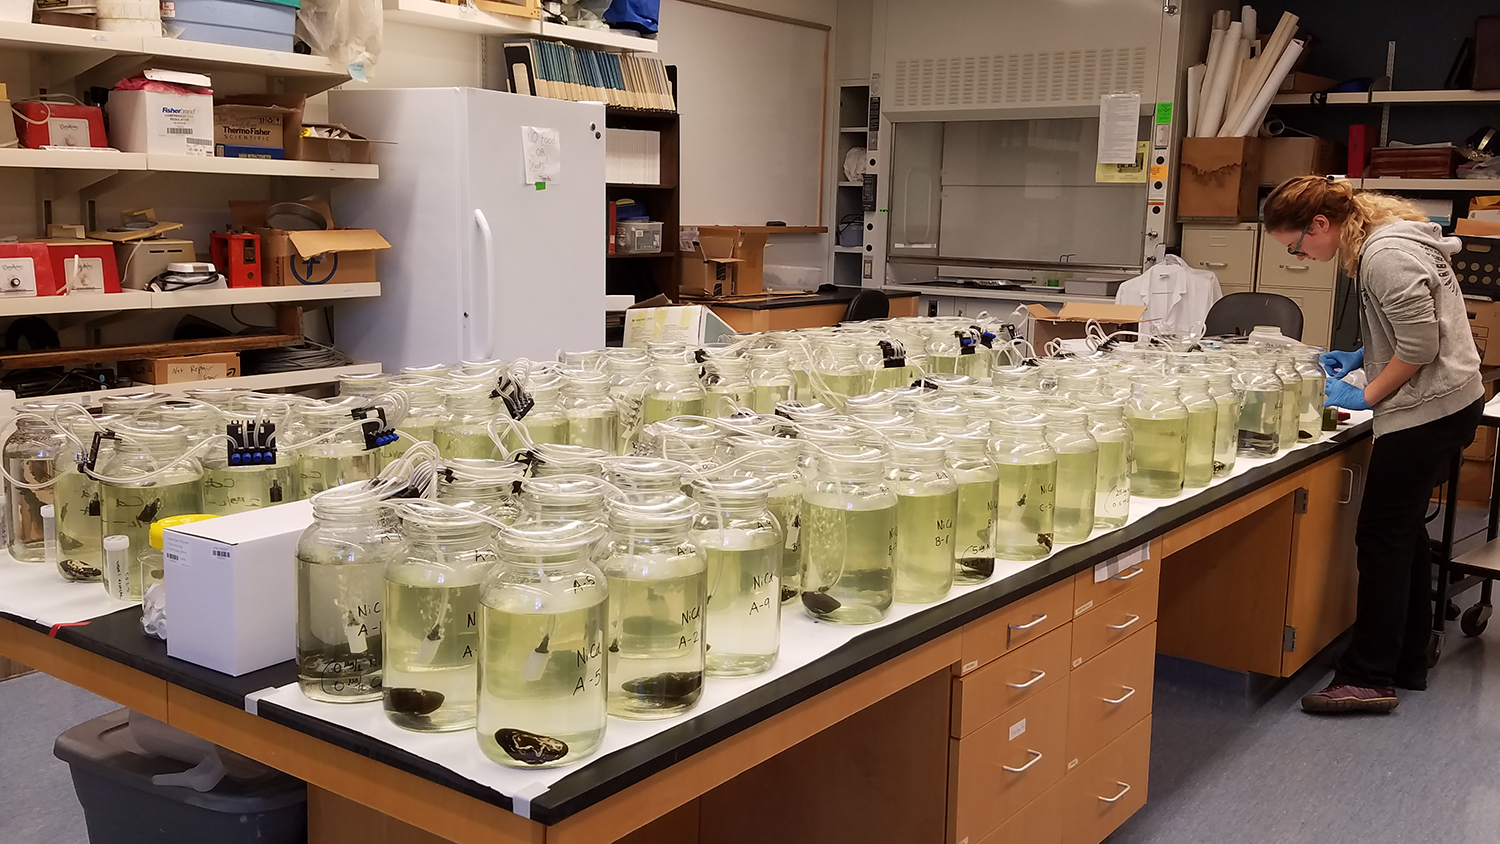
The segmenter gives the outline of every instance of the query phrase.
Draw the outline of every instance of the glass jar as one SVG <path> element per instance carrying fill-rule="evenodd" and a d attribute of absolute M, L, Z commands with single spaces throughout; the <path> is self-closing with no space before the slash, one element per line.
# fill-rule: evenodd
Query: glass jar
<path fill-rule="evenodd" d="M 1214 453 L 1218 412 L 1218 404 L 1211 394 L 1207 376 L 1199 374 L 1182 374 L 1173 377 L 1179 387 L 1181 400 L 1189 413 L 1187 451 L 1184 472 L 1184 487 L 1189 488 L 1199 488 L 1207 486 L 1214 476 Z"/>
<path fill-rule="evenodd" d="M 826 341 L 816 344 L 813 348 L 814 369 L 812 382 L 814 394 L 819 400 L 840 409 L 848 398 L 868 394 L 873 388 L 873 370 L 869 355 L 862 354 L 861 348 L 856 344 L 830 337 Z"/>
<path fill-rule="evenodd" d="M 1215 478 L 1228 477 L 1234 468 L 1238 451 L 1239 423 L 1241 408 L 1240 394 L 1234 387 L 1232 370 L 1212 370 L 1209 374 L 1209 392 L 1216 402 L 1217 412 L 1215 424 L 1214 464 L 1213 471 Z M 1321 411 L 1321 396 L 1319 400 Z"/>
<path fill-rule="evenodd" d="M 888 480 L 897 500 L 897 546 L 895 564 L 894 598 L 897 602 L 915 604 L 932 603 L 945 598 L 953 585 L 955 553 L 954 543 L 959 486 L 946 464 L 948 441 L 944 438 L 921 434 L 895 432 L 889 438 L 890 466 Z"/>
<path fill-rule="evenodd" d="M 164 517 L 203 513 L 203 469 L 198 460 L 187 456 L 186 438 L 181 428 L 145 428 L 121 423 L 112 428 L 118 439 L 107 461 L 100 461 L 95 475 L 101 482 L 101 528 L 105 537 L 125 536 L 129 543 L 125 569 L 106 567 L 103 573 L 104 587 L 112 596 L 137 602 L 143 596 L 144 584 L 139 555 L 149 547 L 149 534 L 152 523 Z"/>
<path fill-rule="evenodd" d="M 998 470 L 987 454 L 988 439 L 986 431 L 977 429 L 948 435 L 947 467 L 958 485 L 954 548 L 955 552 L 954 581 L 960 584 L 976 584 L 988 579 L 994 571 L 994 534 L 998 489 Z"/>
<path fill-rule="evenodd" d="M 297 481 L 301 496 L 305 498 L 336 486 L 375 477 L 379 470 L 377 450 L 367 450 L 363 429 L 354 422 L 353 410 L 364 406 L 359 396 L 322 403 L 312 403 L 299 409 L 300 434 L 294 447 Z"/>
<path fill-rule="evenodd" d="M 99 401 L 102 413 L 119 417 L 131 423 L 140 413 L 153 414 L 155 406 L 172 398 L 169 394 L 149 391 L 131 394 L 103 396 Z"/>
<path fill-rule="evenodd" d="M 1054 544 L 1058 455 L 1047 442 L 1043 420 L 1039 415 L 1028 419 L 1020 416 L 1007 420 L 991 420 L 990 457 L 997 467 L 998 481 L 994 552 L 997 559 L 1020 561 L 1043 559 L 1050 554 Z"/>
<path fill-rule="evenodd" d="M 954 398 L 945 396 L 918 404 L 914 412 L 913 423 L 916 427 L 933 434 L 947 434 L 961 432 L 968 428 L 970 416 L 968 408 Z"/>
<path fill-rule="evenodd" d="M 749 362 L 748 376 L 751 386 L 751 397 L 750 406 L 756 413 L 773 414 L 778 403 L 789 400 L 794 396 L 795 384 L 789 352 L 781 349 L 756 349 L 748 352 Z"/>
<path fill-rule="evenodd" d="M 616 407 L 609 394 L 610 384 L 607 376 L 599 372 L 576 370 L 563 372 L 562 408 L 567 421 L 567 441 L 569 445 L 596 449 L 614 455 L 619 445 Z"/>
<path fill-rule="evenodd" d="M 419 376 L 442 379 L 447 377 L 454 368 L 446 364 L 431 364 L 427 365 L 402 367 L 401 375 L 414 376 Z"/>
<path fill-rule="evenodd" d="M 559 350 L 558 360 L 566 369 L 577 371 L 601 372 L 605 355 L 605 350 L 595 349 L 596 350 L 573 351 Z"/>
<path fill-rule="evenodd" d="M 226 436 L 230 426 L 238 423 L 240 431 L 254 431 L 258 421 L 251 417 L 238 417 L 228 414 L 216 414 L 218 423 L 226 427 L 214 431 L 219 442 L 200 453 L 204 471 L 204 493 L 203 512 L 212 515 L 229 515 L 295 500 L 300 481 L 295 459 L 284 450 L 278 449 L 272 462 L 255 462 L 242 456 L 232 461 Z M 244 439 L 246 447 L 254 440 Z"/>
<path fill-rule="evenodd" d="M 1241 409 L 1238 427 L 1238 453 L 1243 456 L 1252 457 L 1274 456 L 1279 450 L 1283 408 L 1284 386 L 1271 362 L 1252 355 L 1245 355 L 1237 364 L 1235 383 L 1241 398 Z"/>
<path fill-rule="evenodd" d="M 1131 495 L 1149 498 L 1174 498 L 1184 490 L 1187 445 L 1188 411 L 1181 401 L 1178 386 L 1154 376 L 1138 376 L 1134 382 L 1131 397 L 1126 409 L 1126 419 L 1132 433 L 1133 457 L 1131 480 Z"/>
<path fill-rule="evenodd" d="M 434 427 L 433 442 L 443 459 L 482 459 L 503 461 L 508 457 L 490 435 L 490 424 L 501 414 L 490 385 L 469 385 L 438 388 L 444 402 L 444 414 Z M 505 429 L 501 424 L 495 424 L 497 434 Z"/>
<path fill-rule="evenodd" d="M 561 475 L 585 475 L 603 479 L 610 454 L 601 450 L 576 446 L 548 444 L 541 444 L 532 449 L 527 457 L 517 458 L 522 460 L 529 459 L 532 477 L 555 477 Z"/>
<path fill-rule="evenodd" d="M 968 361 L 961 362 L 959 357 L 963 356 L 962 332 L 957 332 L 950 326 L 934 326 L 926 332 L 925 347 L 928 364 L 927 373 L 954 374 L 969 375 Z"/>
<path fill-rule="evenodd" d="M 299 688 L 309 699 L 331 703 L 352 703 L 382 699 L 382 683 L 384 574 L 387 567 L 404 558 L 394 512 L 383 506 L 362 486 L 332 489 L 312 498 L 313 523 L 300 536 L 296 550 L 297 592 L 297 668 Z"/>
<path fill-rule="evenodd" d="M 1098 479 L 1098 445 L 1089 432 L 1089 420 L 1082 408 L 1070 407 L 1049 407 L 1045 412 L 1048 445 L 1057 453 L 1057 477 L 1055 491 L 1054 543 L 1071 544 L 1086 541 L 1094 529 Z"/>
<path fill-rule="evenodd" d="M 753 401 L 753 388 L 749 379 L 749 362 L 746 358 L 721 353 L 709 356 L 704 362 L 705 408 L 709 415 L 719 416 L 732 413 L 741 408 L 751 408 Z"/>
<path fill-rule="evenodd" d="M 479 606 L 480 584 L 496 559 L 495 528 L 484 520 L 418 501 L 401 502 L 397 511 L 403 547 L 386 565 L 384 578 L 382 697 L 385 714 L 397 727 L 418 732 L 445 732 L 473 727 L 477 714 L 477 668 L 480 657 Z"/>
<path fill-rule="evenodd" d="M 522 420 L 532 444 L 567 444 L 569 439 L 568 419 L 562 403 L 563 379 L 550 373 L 536 375 L 538 379 L 529 384 L 529 392 L 534 404 Z M 504 406 L 501 402 L 500 409 L 504 413 Z"/>
<path fill-rule="evenodd" d="M 229 410 L 233 405 L 236 399 L 250 392 L 241 388 L 225 387 L 212 387 L 210 388 L 198 388 L 185 390 L 183 394 L 189 399 L 203 403 L 220 410 Z"/>
<path fill-rule="evenodd" d="M 101 582 L 103 563 L 102 497 L 100 483 L 82 470 L 82 466 L 91 452 L 95 434 L 120 421 L 115 415 L 94 417 L 83 414 L 67 420 L 67 425 L 73 436 L 60 451 L 56 461 L 54 499 L 57 508 L 58 570 L 64 579 L 74 582 Z M 106 462 L 114 441 L 101 438 L 98 459 Z"/>
<path fill-rule="evenodd" d="M 1086 396 L 1079 395 L 1074 397 L 1084 406 L 1090 420 L 1090 434 L 1096 441 L 1098 448 L 1098 465 L 1095 501 L 1094 528 L 1099 529 L 1111 529 L 1122 527 L 1128 522 L 1131 496 L 1130 470 L 1133 453 L 1131 431 L 1125 421 L 1123 401 L 1102 395 Z"/>
<path fill-rule="evenodd" d="M 879 352 L 871 388 L 873 394 L 884 390 L 904 388 L 911 384 L 918 377 L 916 368 L 912 365 L 903 342 L 894 336 L 882 338 L 876 337 L 875 344 Z"/>
<path fill-rule="evenodd" d="M 780 576 L 784 531 L 767 506 L 773 486 L 768 480 L 744 476 L 725 480 L 699 479 L 692 484 L 693 497 L 700 507 L 692 528 L 692 542 L 703 551 L 707 568 L 706 631 L 707 641 L 706 672 L 709 676 L 740 677 L 762 674 L 773 666 L 779 653 L 781 615 Z"/>
<path fill-rule="evenodd" d="M 722 440 L 721 432 L 715 425 L 683 419 L 673 419 L 648 425 L 637 446 L 637 452 L 678 462 L 698 471 L 706 470 L 715 464 L 719 446 Z"/>
<path fill-rule="evenodd" d="M 650 386 L 643 379 L 649 367 L 649 361 L 636 349 L 610 349 L 606 354 L 604 361 L 604 371 L 609 380 L 609 395 L 615 406 L 617 415 L 616 426 L 617 442 L 612 453 L 623 455 L 631 453 L 642 422 L 645 394 Z"/>
<path fill-rule="evenodd" d="M 474 511 L 510 524 L 516 521 L 521 511 L 517 486 L 521 484 L 527 469 L 518 462 L 455 458 L 443 461 L 436 474 L 434 499 L 443 503 L 471 507 Z"/>
<path fill-rule="evenodd" d="M 605 494 L 606 488 L 599 483 L 581 479 L 540 479 L 532 478 L 523 481 L 520 496 L 521 516 L 517 523 L 536 521 L 571 521 L 602 522 L 604 518 Z"/>
<path fill-rule="evenodd" d="M 1007 388 L 1025 390 L 1037 390 L 1040 382 L 1039 371 L 1037 367 L 1028 365 L 1020 365 L 1011 367 L 997 368 L 992 368 L 990 375 L 991 384 L 995 388 Z"/>
<path fill-rule="evenodd" d="M 597 548 L 595 560 L 608 580 L 609 600 L 607 647 L 608 710 L 611 715 L 638 720 L 652 720 L 676 716 L 693 708 L 701 698 L 705 669 L 704 607 L 706 600 L 706 565 L 703 553 L 691 539 L 690 532 L 699 508 L 684 496 L 642 503 L 611 500 L 607 510 L 608 537 Z"/>
<path fill-rule="evenodd" d="M 802 582 L 801 527 L 802 496 L 806 485 L 799 463 L 803 447 L 795 440 L 777 437 L 761 438 L 739 436 L 728 439 L 729 458 L 737 464 L 729 471 L 765 480 L 772 485 L 768 493 L 768 508 L 784 533 L 780 557 L 780 603 L 785 604 L 794 601 L 799 594 Z"/>
<path fill-rule="evenodd" d="M 338 395 L 342 397 L 349 396 L 370 398 L 388 392 L 392 387 L 393 376 L 385 373 L 357 373 L 355 374 L 343 374 L 338 377 Z"/>
<path fill-rule="evenodd" d="M 683 482 L 683 464 L 649 456 L 629 456 L 610 461 L 607 467 L 606 479 L 622 491 L 633 501 L 641 502 L 657 498 L 673 498 L 682 494 Z"/>
<path fill-rule="evenodd" d="M 498 543 L 499 562 L 491 568 L 481 587 L 478 742 L 486 758 L 509 767 L 532 769 L 570 764 L 594 754 L 603 742 L 607 721 L 606 696 L 609 685 L 605 653 L 609 585 L 590 557 L 604 530 L 600 526 L 576 521 L 536 521 L 501 532 Z"/>
<path fill-rule="evenodd" d="M 656 378 L 646 392 L 642 418 L 642 425 L 668 420 L 680 416 L 704 416 L 706 393 L 699 377 L 700 365 L 695 363 L 655 363 L 651 368 L 656 374 Z"/>
<path fill-rule="evenodd" d="M 186 514 L 157 520 L 150 526 L 148 538 L 149 546 L 138 555 L 141 565 L 143 597 L 153 586 L 164 584 L 164 530 L 217 517 L 209 514 Z"/>
<path fill-rule="evenodd" d="M 1298 441 L 1308 442 L 1318 439 L 1321 433 L 1326 376 L 1319 361 L 1324 350 L 1309 345 L 1296 349 L 1296 367 L 1301 381 Z"/>
<path fill-rule="evenodd" d="M 18 562 L 44 562 L 46 558 L 41 506 L 55 504 L 55 481 L 58 456 L 71 451 L 71 442 L 53 421 L 58 405 L 51 403 L 30 403 L 20 406 L 14 430 L 4 443 L 4 457 L 7 476 L 5 487 L 6 500 L 5 527 L 9 553 Z"/>
<path fill-rule="evenodd" d="M 815 474 L 804 492 L 801 525 L 803 573 L 801 598 L 805 609 L 815 618 L 845 624 L 869 624 L 885 619 L 893 602 L 897 543 L 896 496 L 886 479 L 887 456 L 879 449 L 844 444 L 825 446 L 816 452 Z"/>
<path fill-rule="evenodd" d="M 1283 382 L 1282 410 L 1278 432 L 1278 451 L 1284 451 L 1291 448 L 1297 444 L 1302 402 L 1302 379 L 1298 371 L 1297 360 L 1290 348 L 1277 349 L 1273 356 L 1276 374 Z"/>
<path fill-rule="evenodd" d="M 441 382 L 422 376 L 400 375 L 391 379 L 391 390 L 400 392 L 405 396 L 406 412 L 404 417 L 396 427 L 399 437 L 397 441 L 381 448 L 385 464 L 404 454 L 415 442 L 433 442 L 435 428 L 444 413 L 444 401 L 438 390 Z"/>

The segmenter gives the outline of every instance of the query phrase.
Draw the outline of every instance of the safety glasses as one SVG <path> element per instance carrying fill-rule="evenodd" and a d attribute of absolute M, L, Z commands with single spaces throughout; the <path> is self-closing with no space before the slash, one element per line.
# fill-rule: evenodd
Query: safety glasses
<path fill-rule="evenodd" d="M 1307 256 L 1302 250 L 1303 242 L 1310 229 L 1311 223 L 1310 223 L 1302 229 L 1298 239 L 1294 245 L 1288 247 L 1287 250 L 1290 255 L 1297 258 L 1306 258 Z"/>

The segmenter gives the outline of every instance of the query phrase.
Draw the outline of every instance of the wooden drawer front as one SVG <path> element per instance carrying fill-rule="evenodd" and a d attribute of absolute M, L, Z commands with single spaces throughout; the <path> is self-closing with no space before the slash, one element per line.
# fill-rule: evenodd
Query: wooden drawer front
<path fill-rule="evenodd" d="M 982 839 L 978 844 L 1062 844 L 1064 835 L 1064 820 L 1066 790 L 1069 786 L 1068 777 L 1048 789 L 1043 795 L 1024 807 L 992 833 Z"/>
<path fill-rule="evenodd" d="M 1069 581 L 1063 581 L 1005 607 L 978 621 L 971 623 L 963 628 L 960 674 L 966 674 L 995 659 L 1008 651 L 1035 640 L 1056 629 L 1071 618 L 1073 587 Z"/>
<path fill-rule="evenodd" d="M 1148 785 L 1151 719 L 1147 716 L 1097 755 L 1069 773 L 1063 784 L 1064 844 L 1098 844 L 1145 804 Z"/>
<path fill-rule="evenodd" d="M 1017 649 L 971 673 L 953 680 L 951 733 L 954 738 L 965 737 L 1008 710 L 1043 691 L 1066 676 L 1070 670 L 1072 625 L 1066 624 Z"/>
<path fill-rule="evenodd" d="M 1157 619 L 1159 581 L 1153 570 L 1150 577 L 1144 577 L 1131 589 L 1075 619 L 1072 625 L 1072 667 L 1076 668 L 1153 623 Z"/>
<path fill-rule="evenodd" d="M 1073 671 L 1070 678 L 1068 757 L 1070 765 L 1086 760 L 1151 712 L 1154 670 L 1156 626 L 1152 623 Z"/>
<path fill-rule="evenodd" d="M 1288 253 L 1287 249 L 1270 236 L 1264 236 L 1261 241 L 1257 288 L 1280 287 L 1334 292 L 1337 273 L 1337 262 L 1320 262 L 1295 258 Z"/>
<path fill-rule="evenodd" d="M 1258 288 L 1259 292 L 1283 295 L 1293 300 L 1302 311 L 1304 320 L 1302 343 L 1327 349 L 1331 335 L 1334 304 L 1334 294 L 1332 290 L 1305 290 L 1289 287 L 1269 287 L 1263 284 Z"/>
<path fill-rule="evenodd" d="M 1080 616 L 1114 598 L 1148 579 L 1155 579 L 1160 573 L 1160 562 L 1154 558 L 1156 550 L 1153 546 L 1151 556 L 1134 565 L 1124 569 L 1100 582 L 1095 582 L 1095 569 L 1083 571 L 1074 577 L 1074 617 Z"/>
<path fill-rule="evenodd" d="M 1062 680 L 963 739 L 950 739 L 949 812 L 949 842 L 978 841 L 1061 780 L 1066 770 L 1068 680 Z"/>
<path fill-rule="evenodd" d="M 1257 264 L 1258 227 L 1253 225 L 1222 227 L 1183 225 L 1181 255 L 1192 268 L 1214 271 L 1222 287 L 1249 288 L 1253 286 Z"/>

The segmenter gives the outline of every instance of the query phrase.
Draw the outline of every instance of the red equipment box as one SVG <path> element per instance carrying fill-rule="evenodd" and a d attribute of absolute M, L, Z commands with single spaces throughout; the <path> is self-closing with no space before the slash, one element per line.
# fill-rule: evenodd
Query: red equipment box
<path fill-rule="evenodd" d="M 35 297 L 45 290 L 50 294 L 57 289 L 53 279 L 50 256 L 47 247 L 39 243 L 0 243 L 0 298 L 14 298 Z"/>
<path fill-rule="evenodd" d="M 120 293 L 121 287 L 113 243 L 102 240 L 54 238 L 34 241 L 48 249 L 53 284 L 52 289 L 38 288 L 38 295 L 61 295 L 67 292 L 83 294 L 90 293 Z"/>
<path fill-rule="evenodd" d="M 32 149 L 50 146 L 96 148 L 108 148 L 101 108 L 48 101 L 27 101 L 13 104 L 14 122 L 21 146 Z"/>
<path fill-rule="evenodd" d="M 212 233 L 210 237 L 210 258 L 217 270 L 225 276 L 229 288 L 262 287 L 262 277 L 260 239 L 258 235 L 251 233 Z"/>

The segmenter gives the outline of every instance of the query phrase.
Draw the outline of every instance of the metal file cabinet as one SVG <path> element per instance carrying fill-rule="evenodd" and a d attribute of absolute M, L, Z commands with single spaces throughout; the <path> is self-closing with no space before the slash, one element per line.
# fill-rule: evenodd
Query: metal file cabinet
<path fill-rule="evenodd" d="M 1216 272 L 1224 295 L 1236 292 L 1259 292 L 1279 294 L 1291 298 L 1302 308 L 1304 317 L 1303 343 L 1328 349 L 1332 335 L 1335 294 L 1338 274 L 1337 262 L 1303 261 L 1290 256 L 1282 245 L 1264 232 L 1258 223 L 1234 224 L 1187 224 L 1182 227 L 1182 257 L 1191 267 Z"/>

